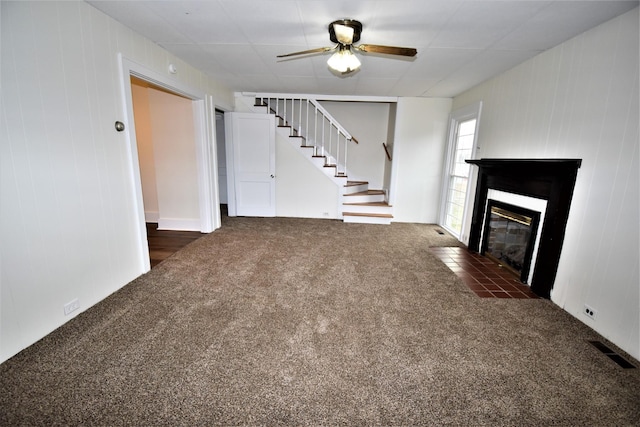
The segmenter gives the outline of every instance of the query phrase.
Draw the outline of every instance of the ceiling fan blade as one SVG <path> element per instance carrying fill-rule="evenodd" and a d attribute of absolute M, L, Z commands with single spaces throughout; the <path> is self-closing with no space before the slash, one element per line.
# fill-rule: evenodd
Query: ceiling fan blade
<path fill-rule="evenodd" d="M 416 55 L 418 51 L 414 48 L 411 48 L 392 46 L 375 45 L 367 44 L 362 44 L 354 47 L 362 52 L 379 53 L 384 54 L 405 56 L 412 57 Z"/>
<path fill-rule="evenodd" d="M 333 26 L 336 38 L 340 44 L 349 45 L 353 43 L 354 33 L 354 28 L 345 25 L 334 23 Z"/>
<path fill-rule="evenodd" d="M 281 55 L 277 55 L 277 58 L 281 58 L 299 55 L 302 55 L 316 53 L 320 53 L 334 50 L 337 47 L 321 47 L 323 48 L 319 48 L 302 51 L 285 54 Z"/>

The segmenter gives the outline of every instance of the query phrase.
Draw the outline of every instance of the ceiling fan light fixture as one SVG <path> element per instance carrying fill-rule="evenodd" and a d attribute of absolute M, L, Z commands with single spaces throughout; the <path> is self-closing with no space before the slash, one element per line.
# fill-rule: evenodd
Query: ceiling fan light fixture
<path fill-rule="evenodd" d="M 358 58 L 354 55 L 349 46 L 340 46 L 340 49 L 331 56 L 327 62 L 328 66 L 332 69 L 338 72 L 343 73 L 352 72 L 360 68 L 361 64 Z"/>

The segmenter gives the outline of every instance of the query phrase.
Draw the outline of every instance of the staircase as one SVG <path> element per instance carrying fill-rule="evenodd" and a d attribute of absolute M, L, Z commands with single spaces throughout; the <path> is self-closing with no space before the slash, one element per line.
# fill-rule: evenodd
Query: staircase
<path fill-rule="evenodd" d="M 388 205 L 385 192 L 381 190 L 371 190 L 367 181 L 349 181 L 347 168 L 348 148 L 350 143 L 358 143 L 316 100 L 305 98 L 287 98 L 270 94 L 256 94 L 253 111 L 276 115 L 277 132 L 291 142 L 303 156 L 320 169 L 341 188 L 342 208 L 342 218 L 344 222 L 378 224 L 390 224 L 392 219 L 392 207 Z"/>

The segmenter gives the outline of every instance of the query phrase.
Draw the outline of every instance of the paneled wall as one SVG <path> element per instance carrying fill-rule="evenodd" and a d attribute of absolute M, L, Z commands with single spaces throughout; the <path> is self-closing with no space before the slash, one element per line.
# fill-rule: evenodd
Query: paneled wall
<path fill-rule="evenodd" d="M 391 167 L 391 181 L 390 202 L 394 207 L 394 221 L 399 222 L 434 223 L 438 222 L 439 203 L 448 120 L 451 110 L 452 100 L 448 98 L 400 98 L 397 103 L 393 154 L 393 161 Z"/>
<path fill-rule="evenodd" d="M 114 121 L 125 119 L 118 53 L 156 72 L 167 74 L 168 63 L 174 63 L 178 69 L 175 79 L 213 96 L 214 104 L 230 110 L 234 102 L 232 92 L 84 2 L 4 2 L 0 3 L 2 56 L 1 67 L 2 104 L 0 162 L 2 204 L 0 208 L 1 272 L 0 299 L 0 362 L 41 338 L 77 314 L 111 294 L 142 273 L 136 234 L 137 224 L 133 203 L 134 196 L 128 144 L 124 133 L 115 132 Z M 66 316 L 62 307 L 77 298 L 80 309 Z"/>
<path fill-rule="evenodd" d="M 638 8 L 590 30 L 455 98 L 454 109 L 483 100 L 483 109 L 478 138 L 480 147 L 477 158 L 581 158 L 584 162 L 579 170 L 558 273 L 552 295 L 553 301 L 634 356 L 640 359 L 640 301 L 639 246 L 640 242 L 639 105 L 639 18 Z M 583 314 L 585 303 L 596 310 L 595 321 Z"/>

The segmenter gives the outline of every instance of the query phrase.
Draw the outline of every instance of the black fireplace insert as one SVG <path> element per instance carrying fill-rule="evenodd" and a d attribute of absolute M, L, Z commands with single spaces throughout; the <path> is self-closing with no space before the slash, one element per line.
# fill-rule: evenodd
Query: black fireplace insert
<path fill-rule="evenodd" d="M 492 258 L 501 265 L 518 276 L 522 283 L 528 283 L 529 273 L 536 239 L 540 213 L 532 210 L 495 200 L 489 198 L 484 223 L 483 241 L 481 254 Z"/>

